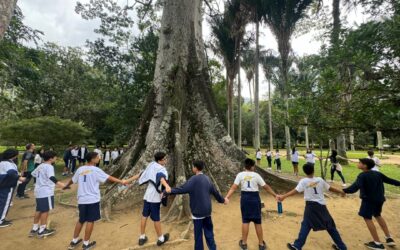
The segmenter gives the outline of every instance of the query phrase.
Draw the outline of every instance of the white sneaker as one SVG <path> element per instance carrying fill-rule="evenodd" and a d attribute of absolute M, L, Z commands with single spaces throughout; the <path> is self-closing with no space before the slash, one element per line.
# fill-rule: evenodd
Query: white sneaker
<path fill-rule="evenodd" d="M 333 180 L 329 180 L 326 182 L 331 183 L 333 182 Z"/>
<path fill-rule="evenodd" d="M 343 186 L 341 187 L 347 187 L 347 184 L 345 183 L 341 185 Z"/>

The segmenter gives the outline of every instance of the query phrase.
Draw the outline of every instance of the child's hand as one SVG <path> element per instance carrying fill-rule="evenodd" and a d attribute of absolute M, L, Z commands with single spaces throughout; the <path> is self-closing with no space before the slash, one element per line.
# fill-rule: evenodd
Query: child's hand
<path fill-rule="evenodd" d="M 284 199 L 283 195 L 278 195 L 277 194 L 276 199 L 278 202 L 282 202 Z"/>
<path fill-rule="evenodd" d="M 224 203 L 226 205 L 230 204 L 229 203 L 229 199 L 227 198 L 223 199 L 225 200 Z"/>
<path fill-rule="evenodd" d="M 167 193 L 171 193 L 172 191 L 171 187 L 169 186 L 168 185 L 165 189 L 165 190 Z"/>
<path fill-rule="evenodd" d="M 122 180 L 121 184 L 127 186 L 128 186 L 129 182 L 128 180 Z"/>
<path fill-rule="evenodd" d="M 26 181 L 26 177 L 19 177 L 19 181 L 24 182 Z"/>

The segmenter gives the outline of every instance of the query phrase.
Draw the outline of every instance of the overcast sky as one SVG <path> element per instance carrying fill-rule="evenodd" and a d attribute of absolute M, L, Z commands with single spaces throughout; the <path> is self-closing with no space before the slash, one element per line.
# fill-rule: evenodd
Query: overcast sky
<path fill-rule="evenodd" d="M 53 42 L 63 46 L 84 46 L 86 40 L 94 40 L 97 36 L 93 30 L 101 23 L 97 20 L 86 21 L 74 12 L 76 1 L 72 0 L 19 0 L 18 4 L 21 8 L 25 18 L 24 22 L 29 26 L 44 32 L 44 36 L 43 40 Z M 314 54 L 318 52 L 321 46 L 321 42 L 315 40 L 313 34 L 307 34 L 302 36 L 294 38 L 292 42 L 293 51 L 298 55 Z M 277 52 L 277 44 L 271 32 L 264 26 L 261 30 L 262 34 L 260 38 L 260 42 L 262 46 L 267 49 L 273 49 Z M 358 11 L 353 11 L 349 13 L 345 13 L 349 23 L 360 23 L 364 21 L 365 17 Z M 265 98 L 267 91 L 267 86 L 260 69 L 261 78 L 260 79 L 260 98 Z M 244 97 L 249 98 L 249 91 L 246 82 L 242 91 Z M 204 36 L 207 40 L 210 32 L 208 26 L 204 25 Z M 81 0 L 82 3 L 89 2 L 89 0 Z M 243 75 L 242 79 L 246 79 Z"/>

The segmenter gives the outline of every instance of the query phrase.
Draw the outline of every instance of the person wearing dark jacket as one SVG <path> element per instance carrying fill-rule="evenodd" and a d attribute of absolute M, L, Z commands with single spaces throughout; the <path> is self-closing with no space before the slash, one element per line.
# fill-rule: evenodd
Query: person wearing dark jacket
<path fill-rule="evenodd" d="M 216 250 L 216 244 L 214 238 L 213 225 L 211 217 L 212 208 L 211 201 L 211 195 L 215 197 L 218 202 L 227 204 L 228 201 L 222 197 L 222 196 L 216 189 L 209 177 L 203 174 L 202 172 L 205 166 L 204 161 L 194 161 L 193 164 L 192 170 L 195 175 L 190 178 L 187 182 L 180 187 L 171 189 L 171 194 L 189 194 L 190 200 L 190 205 L 194 227 L 194 237 L 195 241 L 194 250 L 204 250 L 203 239 L 203 230 L 207 245 L 210 250 Z"/>
<path fill-rule="evenodd" d="M 367 158 L 364 158 L 359 160 L 358 166 L 363 172 L 359 174 L 355 182 L 349 187 L 343 190 L 346 193 L 355 193 L 360 190 L 360 199 L 362 200 L 359 215 L 363 217 L 371 234 L 373 241 L 364 244 L 370 249 L 385 249 L 379 238 L 376 228 L 372 219 L 374 216 L 383 231 L 384 231 L 386 240 L 386 245 L 391 246 L 395 246 L 395 243 L 390 233 L 387 225 L 384 219 L 381 215 L 383 205 L 386 200 L 384 194 L 385 192 L 384 187 L 384 183 L 397 186 L 400 186 L 400 181 L 392 179 L 377 171 L 372 171 L 376 163 L 371 159 Z"/>
<path fill-rule="evenodd" d="M 79 166 L 81 166 L 85 164 L 86 162 L 85 157 L 88 152 L 89 152 L 88 149 L 84 143 L 80 148 L 79 146 L 78 152 L 78 156 Z"/>
<path fill-rule="evenodd" d="M 0 228 L 11 226 L 11 222 L 6 220 L 6 217 L 9 210 L 13 195 L 14 191 L 18 181 L 24 182 L 27 179 L 19 176 L 17 167 L 14 161 L 18 156 L 18 151 L 15 149 L 6 149 L 0 157 Z"/>

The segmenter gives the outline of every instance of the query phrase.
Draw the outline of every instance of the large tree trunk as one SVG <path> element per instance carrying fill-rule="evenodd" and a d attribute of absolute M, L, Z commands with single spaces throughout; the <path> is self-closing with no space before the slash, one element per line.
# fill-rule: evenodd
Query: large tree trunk
<path fill-rule="evenodd" d="M 332 9 L 333 25 L 331 35 L 331 45 L 334 46 L 338 46 L 340 37 L 341 24 L 340 13 L 340 0 L 333 0 L 332 5 Z"/>
<path fill-rule="evenodd" d="M 269 148 L 272 152 L 273 150 L 273 139 L 272 122 L 272 107 L 271 90 L 271 81 L 268 81 L 268 111 L 269 111 L 268 115 L 269 119 L 268 118 L 269 126 Z"/>
<path fill-rule="evenodd" d="M 254 99 L 255 111 L 254 120 L 255 118 L 254 125 L 255 129 L 253 130 L 255 131 L 254 138 L 254 146 L 256 149 L 260 148 L 260 135 L 259 114 L 259 23 L 257 20 L 256 25 L 256 43 L 255 64 L 255 84 Z"/>
<path fill-rule="evenodd" d="M 229 97 L 229 101 L 228 105 L 229 105 L 228 111 L 229 109 L 230 123 L 230 135 L 233 142 L 235 142 L 235 135 L 234 126 L 235 128 L 234 115 L 234 78 L 235 78 L 234 76 L 230 79 Z"/>
<path fill-rule="evenodd" d="M 241 71 L 240 73 L 241 65 L 240 51 L 239 49 L 238 66 L 238 106 L 238 137 L 237 144 L 239 148 L 242 148 L 242 111 L 241 106 L 242 102 L 241 87 Z"/>
<path fill-rule="evenodd" d="M 14 10 L 16 6 L 17 0 L 0 0 L 0 42 L 4 37 L 4 35 L 8 27 L 14 12 Z"/>
<path fill-rule="evenodd" d="M 147 98 L 141 122 L 130 142 L 128 149 L 115 164 L 105 169 L 108 173 L 121 178 L 129 177 L 137 173 L 153 160 L 153 153 L 159 150 L 165 151 L 168 155 L 168 162 L 166 166 L 169 173 L 170 185 L 175 186 L 184 183 L 191 175 L 191 164 L 193 160 L 198 159 L 204 160 L 207 165 L 205 172 L 220 190 L 227 190 L 241 168 L 239 162 L 245 158 L 244 154 L 233 142 L 230 136 L 226 136 L 226 130 L 222 125 L 219 120 L 207 73 L 202 36 L 202 11 L 201 6 L 202 0 L 175 0 L 165 2 L 162 19 L 158 52 L 154 81 L 154 86 Z M 107 188 L 102 201 L 103 212 L 104 218 L 109 218 L 111 208 L 121 208 L 134 205 L 142 202 L 144 187 L 133 186 L 124 192 L 119 193 L 117 185 L 112 185 Z M 184 196 L 170 197 L 172 202 L 168 213 L 164 218 L 168 220 L 186 218 L 190 215 L 188 197 Z M 290 183 L 283 180 L 282 183 Z"/>

